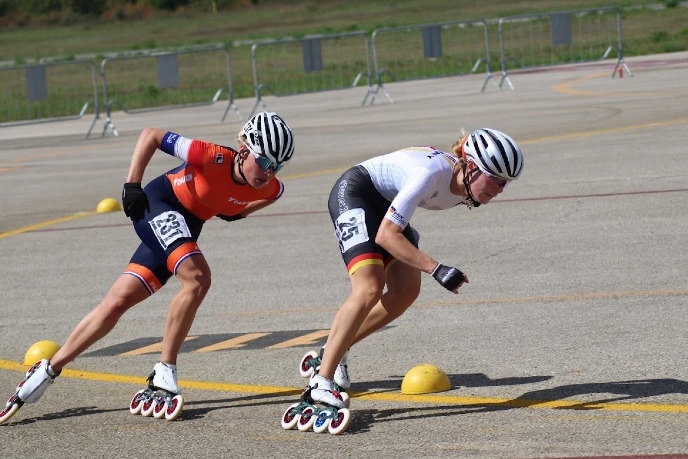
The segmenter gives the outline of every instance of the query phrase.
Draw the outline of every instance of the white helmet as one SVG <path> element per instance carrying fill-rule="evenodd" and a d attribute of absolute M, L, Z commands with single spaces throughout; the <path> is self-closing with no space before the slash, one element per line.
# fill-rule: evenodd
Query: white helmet
<path fill-rule="evenodd" d="M 292 132 L 284 120 L 274 112 L 267 112 L 263 111 L 253 116 L 243 127 L 241 133 L 248 148 L 253 152 L 259 155 L 267 158 L 275 164 L 280 165 L 290 160 L 294 152 L 294 141 Z"/>
<path fill-rule="evenodd" d="M 483 128 L 475 131 L 468 137 L 463 146 L 463 152 L 471 159 L 472 159 L 481 171 L 493 176 L 508 180 L 516 180 L 522 171 L 524 163 L 523 155 L 520 149 L 511 137 L 499 131 L 493 129 Z"/>

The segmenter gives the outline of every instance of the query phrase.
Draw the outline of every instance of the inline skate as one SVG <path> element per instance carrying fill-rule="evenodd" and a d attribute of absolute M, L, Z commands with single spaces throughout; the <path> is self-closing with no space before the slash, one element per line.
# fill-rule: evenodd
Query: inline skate
<path fill-rule="evenodd" d="M 333 382 L 316 374 L 311 377 L 307 386 L 301 396 L 300 401 L 289 406 L 282 416 L 281 425 L 286 430 L 298 429 L 300 431 L 307 431 L 312 430 L 317 433 L 328 431 L 332 434 L 341 434 L 347 429 L 351 419 L 351 413 L 349 409 L 349 395 L 344 392 L 337 391 Z"/>
<path fill-rule="evenodd" d="M 299 364 L 299 370 L 302 377 L 306 378 L 310 378 L 313 374 L 317 374 L 319 368 L 321 364 L 324 351 L 324 346 L 318 351 L 311 351 L 306 353 L 302 358 Z M 348 372 L 348 351 L 340 361 L 335 371 L 334 377 L 335 389 L 340 392 L 343 392 L 349 389 L 351 384 Z"/>
<path fill-rule="evenodd" d="M 8 422 L 13 415 L 26 403 L 34 403 L 39 400 L 48 386 L 53 383 L 55 379 L 61 372 L 54 372 L 47 359 L 43 359 L 31 366 L 26 373 L 24 378 L 17 387 L 15 392 L 8 400 L 5 407 L 0 413 L 0 425 Z"/>
<path fill-rule="evenodd" d="M 135 415 L 140 414 L 145 417 L 153 417 L 157 419 L 164 418 L 169 421 L 175 420 L 181 413 L 183 406 L 183 397 L 180 389 L 177 384 L 177 374 L 176 367 L 160 362 L 155 365 L 153 371 L 147 379 L 148 385 L 145 389 L 139 390 L 132 399 L 129 407 L 130 413 Z"/>

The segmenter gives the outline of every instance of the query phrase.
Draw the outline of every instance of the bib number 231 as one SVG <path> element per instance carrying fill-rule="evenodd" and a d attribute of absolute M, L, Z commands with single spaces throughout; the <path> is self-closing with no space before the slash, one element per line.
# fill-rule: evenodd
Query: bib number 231
<path fill-rule="evenodd" d="M 166 249 L 176 240 L 183 237 L 192 237 L 183 217 L 178 212 L 168 211 L 160 214 L 153 219 L 149 223 L 151 227 L 162 247 Z"/>

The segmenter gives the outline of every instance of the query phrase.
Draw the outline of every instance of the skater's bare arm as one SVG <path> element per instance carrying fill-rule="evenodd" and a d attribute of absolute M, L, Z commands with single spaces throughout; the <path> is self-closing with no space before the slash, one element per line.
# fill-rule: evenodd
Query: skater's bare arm
<path fill-rule="evenodd" d="M 431 273 L 439 263 L 410 243 L 402 233 L 403 229 L 388 219 L 384 217 L 376 236 L 375 242 L 386 250 L 398 260 L 408 265 L 427 273 Z"/>
<path fill-rule="evenodd" d="M 142 183 L 145 170 L 152 157 L 161 144 L 163 137 L 167 131 L 155 128 L 145 128 L 140 134 L 134 149 L 129 171 L 127 177 L 127 182 Z"/>

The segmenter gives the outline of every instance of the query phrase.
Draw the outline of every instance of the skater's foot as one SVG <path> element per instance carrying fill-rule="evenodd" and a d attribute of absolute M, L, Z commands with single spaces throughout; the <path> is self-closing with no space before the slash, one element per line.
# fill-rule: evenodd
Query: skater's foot
<path fill-rule="evenodd" d="M 25 403 L 34 403 L 38 401 L 45 391 L 48 386 L 53 383 L 54 379 L 58 376 L 60 372 L 54 372 L 50 365 L 48 360 L 44 359 L 35 364 L 29 369 L 25 378 L 17 387 L 17 397 Z"/>
<path fill-rule="evenodd" d="M 343 408 L 347 406 L 341 394 L 335 390 L 333 381 L 330 380 L 322 376 L 316 374 L 311 377 L 308 387 L 310 390 L 310 395 L 313 401 L 338 408 Z"/>
<path fill-rule="evenodd" d="M 181 393 L 181 389 L 178 387 L 177 376 L 177 370 L 176 365 L 167 364 L 163 362 L 158 362 L 154 368 L 154 374 L 152 382 L 155 387 L 166 391 L 175 394 Z"/>
<path fill-rule="evenodd" d="M 351 383 L 349 377 L 347 360 L 348 352 L 344 354 L 344 355 L 337 367 L 336 367 L 334 375 L 334 381 L 341 389 L 346 390 L 350 389 Z"/>
<path fill-rule="evenodd" d="M 349 389 L 351 385 L 348 370 L 348 350 L 342 358 L 335 370 L 334 379 L 335 384 L 340 388 L 345 391 Z M 323 346 L 320 350 L 319 355 L 321 361 L 323 356 L 325 347 Z"/>

